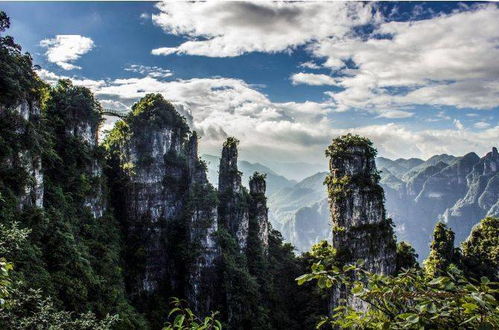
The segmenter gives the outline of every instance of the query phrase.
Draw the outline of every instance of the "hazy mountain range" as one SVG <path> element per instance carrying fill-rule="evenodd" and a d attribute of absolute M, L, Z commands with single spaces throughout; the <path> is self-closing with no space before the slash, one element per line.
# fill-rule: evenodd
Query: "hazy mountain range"
<path fill-rule="evenodd" d="M 391 160 L 383 157 L 377 157 L 376 163 L 381 175 L 381 184 L 385 190 L 386 208 L 396 225 L 395 231 L 400 240 L 405 240 L 411 243 L 418 253 L 421 261 L 427 254 L 432 231 L 437 220 L 447 222 L 456 233 L 456 244 L 465 240 L 474 224 L 487 215 L 492 216 L 499 216 L 499 156 L 495 147 L 493 150 L 482 157 L 472 152 L 460 157 L 444 154 L 434 156 L 425 161 L 417 158 Z M 300 251 L 306 251 L 315 243 L 323 239 L 331 239 L 326 190 L 323 182 L 328 172 L 320 171 L 298 182 L 288 179 L 278 171 L 259 163 L 252 163 L 241 160 L 238 165 L 243 174 L 243 181 L 246 186 L 251 174 L 255 171 L 267 173 L 270 221 L 275 228 L 281 231 L 286 240 L 290 242 Z M 202 155 L 208 166 L 208 178 L 213 184 L 217 185 L 218 157 L 209 155 Z"/>

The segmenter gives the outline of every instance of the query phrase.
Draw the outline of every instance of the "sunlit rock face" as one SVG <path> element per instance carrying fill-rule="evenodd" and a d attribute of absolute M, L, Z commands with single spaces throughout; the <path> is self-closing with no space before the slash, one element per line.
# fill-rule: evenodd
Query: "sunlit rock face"
<path fill-rule="evenodd" d="M 337 252 L 338 259 L 345 264 L 352 263 L 359 259 L 364 260 L 366 269 L 374 273 L 391 274 L 395 271 L 395 257 L 396 247 L 391 222 L 385 215 L 383 190 L 379 184 L 379 178 L 374 159 L 376 153 L 369 140 L 356 136 L 347 135 L 334 140 L 326 152 L 330 158 L 330 175 L 326 178 L 333 231 L 332 243 Z M 341 304 L 340 299 L 347 299 L 347 304 L 359 310 L 364 310 L 369 307 L 353 296 L 349 296 L 344 288 L 336 287 L 332 296 L 331 303 L 333 308 Z"/>
<path fill-rule="evenodd" d="M 249 182 L 251 199 L 250 202 L 249 214 L 250 224 L 249 222 L 250 229 L 254 231 L 257 235 L 265 253 L 268 252 L 268 244 L 269 228 L 268 211 L 265 194 L 266 188 L 265 176 L 255 172 L 255 174 L 251 177 Z"/>
<path fill-rule="evenodd" d="M 213 307 L 213 299 L 216 294 L 215 290 L 217 279 L 217 261 L 220 255 L 220 249 L 217 241 L 215 238 L 215 233 L 218 228 L 218 221 L 216 192 L 207 179 L 205 163 L 201 162 L 198 156 L 198 141 L 197 134 L 191 134 L 188 144 L 189 195 L 188 206 L 190 211 L 189 238 L 202 253 L 198 254 L 189 272 L 187 295 L 192 303 L 195 310 L 202 312 L 210 311 Z"/>
<path fill-rule="evenodd" d="M 219 250 L 214 234 L 217 228 L 217 213 L 216 192 L 206 179 L 205 166 L 199 159 L 197 153 L 197 137 L 195 133 L 191 133 L 185 121 L 175 110 L 173 106 L 159 95 L 150 94 L 137 103 L 128 117 L 114 128 L 107 142 L 110 150 L 110 176 L 114 207 L 125 231 L 127 243 L 125 257 L 131 270 L 126 280 L 128 289 L 136 305 L 147 306 L 158 299 L 168 300 L 168 296 L 187 297 L 194 309 L 201 311 L 210 310 L 215 282 L 215 265 Z"/>
<path fill-rule="evenodd" d="M 24 194 L 20 196 L 20 207 L 23 208 L 29 206 L 43 207 L 44 179 L 42 167 L 41 156 L 33 147 L 29 149 L 20 151 L 17 158 L 8 160 L 7 166 L 11 166 L 16 163 L 24 169 L 31 179 L 24 188 Z M 38 105 L 24 100 L 14 109 L 14 113 L 18 114 L 21 119 L 18 123 L 16 133 L 22 135 L 26 134 L 38 124 L 40 119 L 40 109 Z"/>
<path fill-rule="evenodd" d="M 235 236 L 241 250 L 245 249 L 247 245 L 248 230 L 249 222 L 249 211 L 248 207 L 249 197 L 247 190 L 241 185 L 241 172 L 238 171 L 237 163 L 238 152 L 237 147 L 238 141 L 233 138 L 228 138 L 223 147 L 219 170 L 219 182 L 218 186 L 220 203 L 218 208 L 219 224 L 228 230 L 228 232 Z"/>
<path fill-rule="evenodd" d="M 458 200 L 455 205 L 445 211 L 442 220 L 446 221 L 456 234 L 456 241 L 459 242 L 466 238 L 477 221 L 474 219 L 481 219 L 487 216 L 499 216 L 499 153 L 495 147 L 488 153 L 473 165 L 471 172 L 466 177 L 466 181 L 467 191 L 464 197 Z"/>

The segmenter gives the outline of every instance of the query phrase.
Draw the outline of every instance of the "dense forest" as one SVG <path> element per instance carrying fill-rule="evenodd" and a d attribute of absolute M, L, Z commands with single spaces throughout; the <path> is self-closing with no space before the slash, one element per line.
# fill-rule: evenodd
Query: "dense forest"
<path fill-rule="evenodd" d="M 169 102 L 160 94 L 149 94 L 140 99 L 103 139 L 99 140 L 99 128 L 103 120 L 103 109 L 90 90 L 63 79 L 51 87 L 40 79 L 29 55 L 5 32 L 10 26 L 9 16 L 0 11 L 0 211 L 0 329 L 312 329 L 317 326 L 339 328 L 499 328 L 498 282 L 499 278 L 499 219 L 483 219 L 459 248 L 454 245 L 454 232 L 441 222 L 435 228 L 429 256 L 420 267 L 413 247 L 395 239 L 392 220 L 386 216 L 383 191 L 374 160 L 377 151 L 369 139 L 349 134 L 335 139 L 325 152 L 331 168 L 326 180 L 333 235 L 332 244 L 321 242 L 305 253 L 296 256 L 294 248 L 269 224 L 265 175 L 256 172 L 251 176 L 248 189 L 243 186 L 237 164 L 239 141 L 231 136 L 223 144 L 216 190 L 208 181 L 206 164 L 198 157 L 198 136 Z"/>

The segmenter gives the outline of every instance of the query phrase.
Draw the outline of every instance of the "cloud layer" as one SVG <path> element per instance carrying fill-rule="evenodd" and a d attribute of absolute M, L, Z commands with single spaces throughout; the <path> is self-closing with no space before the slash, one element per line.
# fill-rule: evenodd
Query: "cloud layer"
<path fill-rule="evenodd" d="M 54 63 L 65 70 L 82 69 L 78 66 L 71 63 L 76 61 L 83 55 L 87 53 L 94 47 L 94 43 L 92 39 L 79 35 L 56 35 L 56 37 L 51 39 L 45 39 L 40 41 L 40 46 L 47 48 L 45 54 L 49 62 Z"/>
<path fill-rule="evenodd" d="M 499 139 L 499 126 L 478 124 L 480 131 L 467 129 L 460 121 L 454 121 L 454 127 L 447 129 L 432 129 L 416 130 L 407 125 L 390 122 L 384 124 L 337 129 L 329 117 L 334 118 L 334 105 L 328 102 L 273 102 L 254 86 L 249 85 L 242 80 L 226 78 L 198 78 L 182 80 L 166 81 L 147 76 L 138 78 L 117 79 L 106 81 L 93 81 L 86 79 L 73 79 L 75 84 L 87 86 L 94 91 L 105 107 L 122 110 L 146 94 L 159 92 L 174 103 L 179 111 L 188 119 L 192 128 L 198 131 L 202 137 L 201 146 L 203 152 L 216 153 L 227 136 L 237 136 L 241 141 L 242 155 L 247 159 L 264 162 L 269 156 L 274 161 L 305 161 L 319 163 L 325 163 L 323 151 L 333 137 L 350 132 L 367 136 L 373 139 L 381 155 L 394 158 L 403 157 L 428 157 L 440 153 L 449 153 L 459 155 L 469 151 L 474 151 L 484 155 Z M 42 70 L 38 73 L 45 80 L 53 83 L 58 78 L 55 74 Z M 405 115 L 394 112 L 392 119 Z"/>
<path fill-rule="evenodd" d="M 331 36 L 343 36 L 350 32 L 353 27 L 364 25 L 371 22 L 373 18 L 371 5 L 354 2 L 330 2 L 321 3 L 295 2 L 291 3 L 277 2 L 238 2 L 209 1 L 205 2 L 163 2 L 158 4 L 159 13 L 152 15 L 153 22 L 168 33 L 188 37 L 189 40 L 175 47 L 163 47 L 152 50 L 152 54 L 157 55 L 181 54 L 198 55 L 214 57 L 229 57 L 241 55 L 250 52 L 279 52 L 289 50 L 312 41 Z"/>
<path fill-rule="evenodd" d="M 339 78 L 343 91 L 329 94 L 339 109 L 364 108 L 364 109 L 405 108 L 415 105 L 450 106 L 461 108 L 490 109 L 499 105 L 499 25 L 499 7 L 495 5 L 479 6 L 473 9 L 418 21 L 380 23 L 368 37 L 352 36 L 341 38 L 332 37 L 310 45 L 310 50 L 316 57 L 325 58 L 325 66 L 335 71 Z"/>

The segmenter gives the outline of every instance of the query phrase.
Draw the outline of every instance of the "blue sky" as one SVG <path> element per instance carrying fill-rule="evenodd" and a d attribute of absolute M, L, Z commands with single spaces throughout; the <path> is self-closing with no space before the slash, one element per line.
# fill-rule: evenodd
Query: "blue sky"
<path fill-rule="evenodd" d="M 439 153 L 463 154 L 474 150 L 481 156 L 499 142 L 499 9 L 496 4 L 438 3 L 283 3 L 207 2 L 203 3 L 99 2 L 4 2 L 0 7 L 12 18 L 9 32 L 42 68 L 39 76 L 52 83 L 63 76 L 92 89 L 105 107 L 125 110 L 146 92 L 159 92 L 172 101 L 201 135 L 201 152 L 217 153 L 225 136 L 233 135 L 241 139 L 241 151 L 244 158 L 265 163 L 297 161 L 322 163 L 324 146 L 335 136 L 349 132 L 367 135 L 374 140 L 381 155 L 389 157 L 427 157 Z"/>

